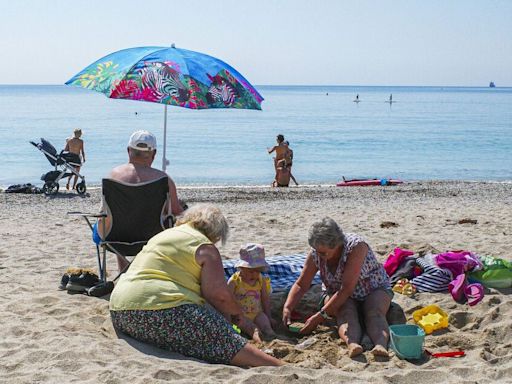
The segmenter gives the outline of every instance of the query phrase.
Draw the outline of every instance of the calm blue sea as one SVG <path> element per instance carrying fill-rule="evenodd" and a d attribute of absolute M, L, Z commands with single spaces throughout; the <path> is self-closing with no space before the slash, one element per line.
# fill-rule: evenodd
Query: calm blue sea
<path fill-rule="evenodd" d="M 167 157 L 171 161 L 168 170 L 178 185 L 269 185 L 273 178 L 273 160 L 265 149 L 275 144 L 275 135 L 282 133 L 289 140 L 295 156 L 293 172 L 299 183 L 333 184 L 344 176 L 349 178 L 372 177 L 394 177 L 406 180 L 447 179 L 511 181 L 512 177 L 512 88 L 405 87 L 307 86 L 257 86 L 264 98 L 261 111 L 243 110 L 189 110 L 169 106 L 168 119 Z M 45 137 L 60 151 L 75 127 L 83 129 L 87 162 L 82 169 L 88 184 L 98 184 L 113 166 L 126 161 L 126 143 L 133 130 L 148 129 L 157 135 L 161 155 L 164 113 L 164 105 L 131 101 L 110 99 L 96 92 L 65 86 L 0 86 L 0 186 L 29 182 L 41 186 L 40 175 L 52 169 L 47 160 L 29 141 Z M 352 102 L 358 93 L 361 103 Z M 154 164 L 161 168 L 161 156 Z M 385 103 L 393 95 L 394 104 Z"/>

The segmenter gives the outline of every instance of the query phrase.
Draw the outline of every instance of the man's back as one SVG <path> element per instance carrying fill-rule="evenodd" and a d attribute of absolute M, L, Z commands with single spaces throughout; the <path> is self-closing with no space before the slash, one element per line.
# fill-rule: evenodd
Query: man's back
<path fill-rule="evenodd" d="M 136 184 L 149 181 L 155 180 L 162 177 L 169 177 L 166 173 L 160 170 L 144 165 L 129 163 L 127 163 L 116 167 L 110 172 L 109 178 L 114 180 L 119 181 L 130 184 Z"/>
<path fill-rule="evenodd" d="M 70 152 L 75 154 L 80 155 L 83 148 L 83 140 L 75 137 L 67 140 L 66 146 L 66 150 Z"/>

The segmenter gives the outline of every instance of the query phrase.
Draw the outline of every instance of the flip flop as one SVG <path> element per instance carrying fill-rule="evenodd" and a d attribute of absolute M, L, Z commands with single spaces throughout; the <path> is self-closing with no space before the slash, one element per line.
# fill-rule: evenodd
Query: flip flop
<path fill-rule="evenodd" d="M 465 274 L 460 274 L 452 281 L 448 284 L 448 288 L 454 300 L 458 303 L 462 304 L 466 302 L 467 298 L 466 299 L 465 289 L 467 285 L 465 277 Z"/>
<path fill-rule="evenodd" d="M 473 306 L 475 305 L 483 299 L 484 295 L 484 291 L 483 286 L 479 283 L 474 283 L 466 286 L 464 290 L 468 303 L 468 305 Z"/>

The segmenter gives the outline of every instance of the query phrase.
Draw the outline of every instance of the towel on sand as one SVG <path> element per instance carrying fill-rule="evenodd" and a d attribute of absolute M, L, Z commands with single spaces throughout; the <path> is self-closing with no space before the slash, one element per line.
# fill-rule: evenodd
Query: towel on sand
<path fill-rule="evenodd" d="M 306 254 L 292 254 L 294 255 L 275 256 L 267 257 L 266 260 L 269 265 L 269 270 L 263 273 L 264 276 L 270 277 L 272 289 L 273 292 L 285 291 L 290 289 L 293 284 L 300 275 L 306 259 Z M 236 259 L 222 261 L 223 263 L 226 280 L 234 273 L 238 270 L 235 266 L 238 260 Z M 313 279 L 312 285 L 321 284 L 320 276 L 318 272 Z"/>

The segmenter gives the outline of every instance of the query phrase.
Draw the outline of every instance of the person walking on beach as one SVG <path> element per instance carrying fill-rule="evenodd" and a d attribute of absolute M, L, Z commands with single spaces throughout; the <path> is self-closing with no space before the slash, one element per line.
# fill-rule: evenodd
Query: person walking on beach
<path fill-rule="evenodd" d="M 76 128 L 73 133 L 73 137 L 66 139 L 66 145 L 64 151 L 77 155 L 76 159 L 73 161 L 80 165 L 74 167 L 78 174 L 82 165 L 85 161 L 84 143 L 82 139 L 81 140 L 82 133 L 81 129 Z M 74 190 L 76 187 L 78 176 L 74 174 L 74 179 L 72 189 Z M 68 191 L 70 188 L 70 181 L 73 175 L 69 175 L 66 187 Z"/>
<path fill-rule="evenodd" d="M 242 366 L 277 366 L 285 364 L 278 359 L 258 349 L 233 329 L 233 324 L 241 326 L 243 311 L 228 288 L 224 275 L 221 256 L 215 244 L 226 242 L 230 226 L 225 217 L 217 207 L 207 204 L 198 204 L 187 210 L 174 227 L 161 232 L 153 237 L 135 258 L 126 273 L 122 275 L 111 294 L 109 308 L 114 328 L 142 342 L 209 362 Z"/>
<path fill-rule="evenodd" d="M 170 213 L 176 216 L 182 213 L 183 209 L 178 198 L 175 184 L 171 177 L 166 173 L 151 166 L 155 158 L 157 145 L 156 138 L 151 132 L 141 130 L 133 133 L 128 142 L 127 150 L 129 159 L 128 163 L 115 167 L 110 173 L 108 178 L 131 185 L 153 181 L 164 177 L 168 177 L 169 193 L 169 206 L 163 214 L 166 216 Z M 99 219 L 93 228 L 93 238 L 97 245 L 106 234 L 99 233 L 102 226 Z M 127 266 L 127 262 L 119 256 L 118 263 L 119 271 L 122 271 Z M 105 227 L 108 234 L 111 226 L 111 217 L 105 217 Z"/>
<path fill-rule="evenodd" d="M 362 237 L 356 234 L 344 233 L 337 223 L 328 216 L 310 226 L 308 242 L 312 249 L 308 254 L 301 274 L 290 290 L 283 308 L 282 320 L 285 326 L 291 325 L 291 314 L 310 287 L 313 279 L 318 271 L 325 287 L 320 310 L 309 318 L 299 333 L 308 335 L 323 322 L 330 319 L 336 321 L 339 336 L 347 344 L 349 357 L 359 356 L 363 351 L 361 341 L 363 334 L 362 323 L 375 347 L 371 351 L 374 356 L 388 357 L 389 328 L 386 318 L 393 295 L 389 278 L 382 264 L 378 262 L 371 248 Z"/>

